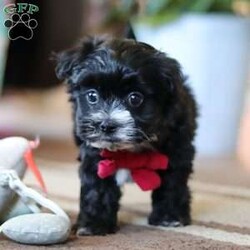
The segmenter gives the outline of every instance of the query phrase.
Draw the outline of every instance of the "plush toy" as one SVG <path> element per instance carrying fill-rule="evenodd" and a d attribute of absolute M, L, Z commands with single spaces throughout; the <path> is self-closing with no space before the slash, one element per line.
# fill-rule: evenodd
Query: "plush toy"
<path fill-rule="evenodd" d="M 101 178 L 105 178 L 109 176 L 114 174 L 119 168 L 125 168 L 130 170 L 132 178 L 144 192 L 150 190 L 155 189 L 160 186 L 161 180 L 156 170 L 162 170 L 167 169 L 168 165 L 168 158 L 164 155 L 157 152 L 139 153 L 130 152 L 124 151 L 119 151 L 113 152 L 106 150 L 102 150 L 101 155 L 104 159 L 99 162 L 98 167 L 98 176 Z"/>
<path fill-rule="evenodd" d="M 65 212 L 56 204 L 39 193 L 23 184 L 21 180 L 24 177 L 27 167 L 30 168 L 35 175 L 44 192 L 46 192 L 46 188 L 41 175 L 32 158 L 32 148 L 38 147 L 38 141 L 32 142 L 20 137 L 13 137 L 0 140 L 0 219 L 1 223 L 0 230 L 5 236 L 15 241 L 26 244 L 44 245 L 64 242 L 69 236 L 71 226 L 69 218 Z M 50 210 L 54 213 L 41 213 L 41 206 Z"/>

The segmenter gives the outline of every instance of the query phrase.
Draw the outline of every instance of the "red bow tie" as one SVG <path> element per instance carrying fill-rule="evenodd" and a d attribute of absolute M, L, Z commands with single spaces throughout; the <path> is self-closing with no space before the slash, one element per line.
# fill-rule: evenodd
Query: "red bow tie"
<path fill-rule="evenodd" d="M 98 165 L 98 176 L 103 179 L 114 174 L 118 169 L 123 168 L 129 169 L 131 172 L 132 179 L 136 182 L 139 187 L 144 191 L 152 190 L 157 188 L 161 185 L 161 181 L 160 177 L 156 171 L 157 170 L 162 170 L 167 169 L 168 165 L 168 157 L 162 154 L 155 152 L 140 153 L 136 153 L 124 151 L 120 151 L 112 152 L 105 149 L 99 154 L 105 159 L 100 161 Z"/>

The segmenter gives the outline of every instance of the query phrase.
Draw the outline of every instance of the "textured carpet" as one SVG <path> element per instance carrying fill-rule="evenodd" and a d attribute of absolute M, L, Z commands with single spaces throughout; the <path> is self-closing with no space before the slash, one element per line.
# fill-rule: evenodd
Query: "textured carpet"
<path fill-rule="evenodd" d="M 175 228 L 152 227 L 147 225 L 147 216 L 150 210 L 150 193 L 140 191 L 136 185 L 132 184 L 127 184 L 123 189 L 123 194 L 119 216 L 119 223 L 120 229 L 116 234 L 107 236 L 83 237 L 77 238 L 73 236 L 64 244 L 49 246 L 50 249 L 134 249 L 142 250 L 151 249 L 250 249 L 250 177 L 249 173 L 240 168 L 237 162 L 231 159 L 224 159 L 220 161 L 203 160 L 196 163 L 196 170 L 190 185 L 193 192 L 193 202 L 192 206 L 193 224 L 187 227 Z M 77 174 L 77 164 L 65 161 L 61 162 L 56 161 L 39 159 L 38 163 L 45 177 L 51 198 L 57 202 L 72 216 L 73 221 L 78 211 L 78 194 L 79 184 Z M 27 246 L 14 243 L 7 240 L 2 237 L 0 240 L 0 249 L 44 249 L 47 247 L 41 247 Z M 34 185 L 33 177 L 28 173 L 25 181 L 29 184 Z"/>

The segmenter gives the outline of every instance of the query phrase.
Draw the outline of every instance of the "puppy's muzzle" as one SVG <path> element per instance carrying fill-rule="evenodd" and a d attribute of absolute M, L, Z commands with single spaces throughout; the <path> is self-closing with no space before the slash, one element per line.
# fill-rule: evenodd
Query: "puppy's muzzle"
<path fill-rule="evenodd" d="M 100 124 L 100 128 L 101 132 L 106 133 L 104 134 L 109 134 L 114 133 L 117 129 L 118 127 L 116 123 L 110 120 L 105 120 Z"/>

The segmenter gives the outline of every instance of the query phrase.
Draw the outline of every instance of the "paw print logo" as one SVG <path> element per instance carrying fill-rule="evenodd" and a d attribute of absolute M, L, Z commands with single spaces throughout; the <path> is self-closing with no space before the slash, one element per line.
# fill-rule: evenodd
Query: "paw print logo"
<path fill-rule="evenodd" d="M 33 29 L 35 29 L 36 28 L 38 24 L 36 20 L 30 18 L 29 14 L 25 13 L 24 13 L 21 15 L 17 13 L 15 13 L 8 19 L 4 22 L 5 27 L 9 28 L 8 35 L 9 39 L 12 40 L 16 40 L 20 38 L 25 39 L 23 40 L 28 40 L 32 39 L 34 32 L 33 34 Z"/>

